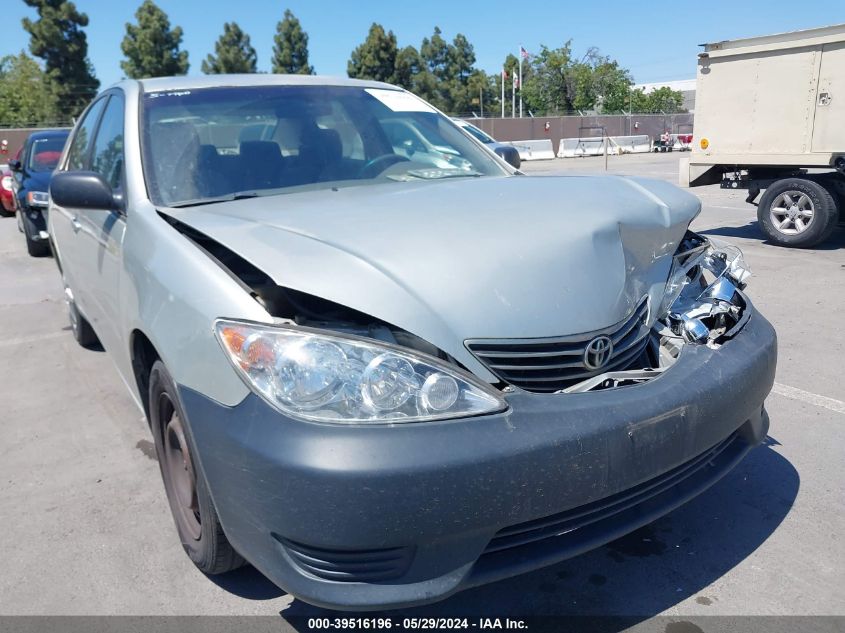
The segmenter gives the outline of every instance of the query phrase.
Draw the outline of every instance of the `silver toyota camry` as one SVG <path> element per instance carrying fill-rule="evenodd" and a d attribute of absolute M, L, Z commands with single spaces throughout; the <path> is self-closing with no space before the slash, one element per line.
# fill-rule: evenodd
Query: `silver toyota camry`
<path fill-rule="evenodd" d="M 707 489 L 765 437 L 769 423 L 763 404 L 774 382 L 776 333 L 744 293 L 750 270 L 735 246 L 714 243 L 687 228 L 700 209 L 698 199 L 667 183 L 636 178 L 579 176 L 532 178 L 516 172 L 440 112 L 406 91 L 381 83 L 302 76 L 251 75 L 123 81 L 99 94 L 75 126 L 50 187 L 49 233 L 63 280 L 73 333 L 82 346 L 102 344 L 149 422 L 178 536 L 193 562 L 205 573 L 222 573 L 249 562 L 293 596 L 330 608 L 369 609 L 419 604 L 577 555 L 648 523 Z"/>

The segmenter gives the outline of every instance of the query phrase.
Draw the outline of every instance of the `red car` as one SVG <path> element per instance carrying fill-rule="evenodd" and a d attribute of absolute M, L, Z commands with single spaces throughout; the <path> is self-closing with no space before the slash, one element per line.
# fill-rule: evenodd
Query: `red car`
<path fill-rule="evenodd" d="M 4 215 L 11 215 L 15 213 L 14 196 L 12 186 L 12 180 L 13 178 L 11 170 L 4 164 L 0 166 L 0 212 Z"/>

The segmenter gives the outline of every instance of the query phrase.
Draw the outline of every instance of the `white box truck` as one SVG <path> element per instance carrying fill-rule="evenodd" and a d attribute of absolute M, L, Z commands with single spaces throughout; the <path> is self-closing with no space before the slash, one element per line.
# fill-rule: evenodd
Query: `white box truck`
<path fill-rule="evenodd" d="M 693 149 L 689 157 L 681 160 L 680 184 L 690 186 L 721 183 L 722 188 L 749 189 L 748 202 L 753 203 L 763 190 L 758 206 L 759 225 L 770 240 L 787 246 L 809 247 L 824 241 L 845 218 L 845 24 L 814 29 L 706 44 L 698 59 Z"/>

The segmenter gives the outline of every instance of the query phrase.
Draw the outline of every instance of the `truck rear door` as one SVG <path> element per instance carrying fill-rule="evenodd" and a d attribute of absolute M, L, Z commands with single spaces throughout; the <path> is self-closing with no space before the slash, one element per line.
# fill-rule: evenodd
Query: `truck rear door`
<path fill-rule="evenodd" d="M 812 152 L 838 152 L 845 153 L 845 42 L 824 44 L 822 55 L 816 100 L 812 145 Z"/>

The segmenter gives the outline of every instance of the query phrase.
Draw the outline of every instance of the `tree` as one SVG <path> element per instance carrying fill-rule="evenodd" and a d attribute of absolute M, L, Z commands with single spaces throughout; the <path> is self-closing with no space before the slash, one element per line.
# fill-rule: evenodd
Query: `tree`
<path fill-rule="evenodd" d="M 348 77 L 389 82 L 394 80 L 398 50 L 396 37 L 392 31 L 385 32 L 381 24 L 373 23 L 364 42 L 353 50 L 347 66 Z"/>
<path fill-rule="evenodd" d="M 189 66 L 187 51 L 180 50 L 183 34 L 181 27 L 176 26 L 171 30 L 168 16 L 151 0 L 145 0 L 135 14 L 137 25 L 126 23 L 126 34 L 121 44 L 121 48 L 126 58 L 120 66 L 129 78 L 137 78 L 182 75 L 187 73 Z"/>
<path fill-rule="evenodd" d="M 418 75 L 422 72 L 423 62 L 419 53 L 415 47 L 410 45 L 397 51 L 392 82 L 412 92 L 417 92 L 418 80 Z"/>
<path fill-rule="evenodd" d="M 46 73 L 41 69 L 36 61 L 22 51 L 17 56 L 9 55 L 0 59 L 0 125 L 24 127 L 39 125 L 55 125 L 59 116 L 52 84 Z"/>
<path fill-rule="evenodd" d="M 571 41 L 567 41 L 562 47 L 553 50 L 541 45 L 541 51 L 532 58 L 528 75 L 524 63 L 522 93 L 524 102 L 530 111 L 538 113 L 559 112 L 571 112 L 574 108 L 573 103 L 575 96 L 578 75 L 572 71 L 572 60 Z"/>
<path fill-rule="evenodd" d="M 62 116 L 67 119 L 77 116 L 97 93 L 99 84 L 87 55 L 87 39 L 82 27 L 88 26 L 88 16 L 78 11 L 73 3 L 65 0 L 24 0 L 27 5 L 37 10 L 39 18 L 33 21 L 25 17 L 21 23 L 30 36 L 30 50 L 32 54 L 44 60 L 46 74 L 59 104 Z"/>
<path fill-rule="evenodd" d="M 206 74 L 247 73 L 257 73 L 257 58 L 256 51 L 251 45 L 249 36 L 243 32 L 237 24 L 226 22 L 224 26 L 224 31 L 215 45 L 215 55 L 209 54 L 202 63 L 202 72 Z"/>
<path fill-rule="evenodd" d="M 314 68 L 309 64 L 308 43 L 308 35 L 302 28 L 300 22 L 290 10 L 286 8 L 283 20 L 278 23 L 277 32 L 274 38 L 274 43 L 272 66 L 272 73 L 295 74 L 303 74 L 307 75 L 314 74 Z"/>
<path fill-rule="evenodd" d="M 670 114 L 683 111 L 683 104 L 684 98 L 682 92 L 673 90 L 668 87 L 664 86 L 653 90 L 647 95 L 649 112 Z"/>
<path fill-rule="evenodd" d="M 580 60 L 573 57 L 571 40 L 554 50 L 543 45 L 539 54 L 533 57 L 529 66 L 523 65 L 523 100 L 534 113 L 565 113 L 575 111 L 599 111 L 603 113 L 615 113 L 627 111 L 629 98 L 633 81 L 629 72 L 612 59 L 603 55 L 595 48 L 590 48 Z"/>

